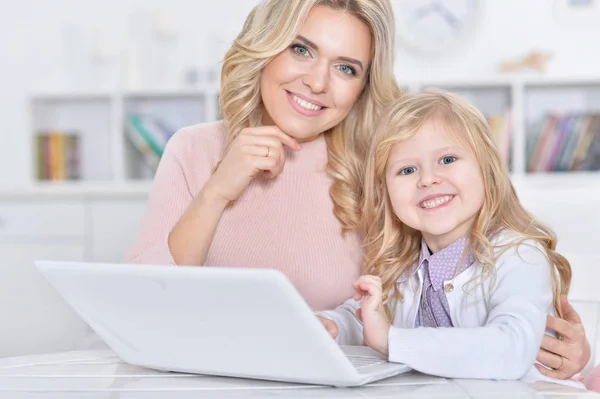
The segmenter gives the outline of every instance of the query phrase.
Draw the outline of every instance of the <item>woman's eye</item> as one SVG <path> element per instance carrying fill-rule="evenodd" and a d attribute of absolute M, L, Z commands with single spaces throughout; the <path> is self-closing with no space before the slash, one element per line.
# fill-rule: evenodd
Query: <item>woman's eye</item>
<path fill-rule="evenodd" d="M 399 174 L 402 175 L 409 175 L 414 173 L 415 171 L 416 173 L 416 168 L 414 167 L 407 167 L 400 170 Z"/>
<path fill-rule="evenodd" d="M 448 164 L 452 163 L 456 161 L 456 157 L 452 156 L 445 156 L 440 160 L 440 164 Z"/>
<path fill-rule="evenodd" d="M 356 75 L 356 70 L 352 67 L 348 65 L 340 65 L 338 68 L 342 73 L 350 75 Z"/>
<path fill-rule="evenodd" d="M 309 55 L 309 51 L 308 48 L 300 44 L 294 44 L 292 47 L 293 51 L 297 54 L 301 56 L 305 56 Z"/>

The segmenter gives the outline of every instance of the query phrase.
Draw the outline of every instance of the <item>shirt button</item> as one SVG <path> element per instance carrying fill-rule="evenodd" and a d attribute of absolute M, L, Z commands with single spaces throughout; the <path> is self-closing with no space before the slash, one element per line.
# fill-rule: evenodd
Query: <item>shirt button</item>
<path fill-rule="evenodd" d="M 448 293 L 453 291 L 454 287 L 453 284 L 449 283 L 444 286 L 444 291 Z"/>

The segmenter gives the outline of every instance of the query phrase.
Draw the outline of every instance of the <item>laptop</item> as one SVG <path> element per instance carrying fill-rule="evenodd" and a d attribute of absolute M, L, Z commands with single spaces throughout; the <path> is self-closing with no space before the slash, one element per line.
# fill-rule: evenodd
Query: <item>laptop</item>
<path fill-rule="evenodd" d="M 142 265 L 51 261 L 36 261 L 36 267 L 54 288 L 124 362 L 162 371 L 245 378 L 342 387 L 358 386 L 410 371 L 407 365 L 389 362 L 375 351 L 365 346 L 340 346 L 333 340 L 290 281 L 280 272 L 272 269 Z"/>

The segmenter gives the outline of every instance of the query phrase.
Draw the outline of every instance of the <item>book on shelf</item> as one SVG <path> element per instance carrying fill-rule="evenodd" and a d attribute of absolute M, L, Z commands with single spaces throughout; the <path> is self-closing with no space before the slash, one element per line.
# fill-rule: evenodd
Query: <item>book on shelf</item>
<path fill-rule="evenodd" d="M 166 145 L 168 141 L 176 131 L 170 128 L 157 116 L 146 114 L 131 113 L 126 116 L 125 127 L 126 135 L 134 147 L 140 154 L 143 162 L 149 170 L 154 171 L 157 167 Z"/>
<path fill-rule="evenodd" d="M 77 180 L 81 178 L 80 167 L 80 140 L 79 135 L 75 132 L 49 131 L 41 131 L 36 136 L 37 176 L 37 180 L 50 180 L 54 181 Z"/>
<path fill-rule="evenodd" d="M 486 118 L 490 127 L 491 134 L 500 154 L 506 161 L 507 165 L 511 164 L 511 149 L 512 127 L 511 114 L 510 110 L 502 114 L 495 114 L 487 115 Z"/>
<path fill-rule="evenodd" d="M 572 113 L 568 114 L 549 114 L 542 118 L 531 126 L 531 131 L 527 138 L 527 171 L 532 172 L 578 171 L 587 171 L 600 170 L 600 114 Z"/>

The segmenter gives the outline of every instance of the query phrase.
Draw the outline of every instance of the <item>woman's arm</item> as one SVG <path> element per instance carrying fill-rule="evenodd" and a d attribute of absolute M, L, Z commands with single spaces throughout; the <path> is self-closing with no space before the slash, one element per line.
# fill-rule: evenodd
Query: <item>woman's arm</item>
<path fill-rule="evenodd" d="M 214 236 L 222 215 L 229 202 L 220 196 L 213 188 L 211 181 L 209 181 L 195 198 L 187 210 L 175 225 L 168 237 L 168 246 L 173 258 L 175 264 L 180 265 L 203 265 L 206 260 L 210 246 L 213 240 Z"/>
<path fill-rule="evenodd" d="M 169 141 L 166 146 L 154 179 L 141 227 L 133 245 L 125 259 L 129 263 L 174 265 L 178 264 L 199 265 L 204 261 L 219 221 L 227 202 L 217 196 L 209 183 L 205 184 L 199 193 L 193 192 L 189 180 L 193 179 L 196 184 L 209 181 L 214 165 L 207 154 L 193 154 L 198 145 L 195 141 L 198 135 L 217 135 L 223 132 L 198 130 L 194 126 L 177 132 Z M 207 140 L 205 151 L 219 151 L 211 140 Z"/>
<path fill-rule="evenodd" d="M 535 247 L 524 244 L 518 247 L 518 256 L 515 248 L 507 250 L 498 260 L 497 277 L 493 292 L 489 295 L 487 320 L 485 326 L 468 328 L 463 327 L 447 328 L 403 328 L 391 327 L 389 331 L 389 361 L 404 363 L 420 372 L 452 378 L 515 379 L 523 377 L 532 367 L 543 337 L 547 313 L 552 305 L 552 290 L 551 269 L 545 256 Z"/>
<path fill-rule="evenodd" d="M 170 250 L 176 263 L 186 265 L 204 265 L 208 252 L 223 212 L 229 203 L 236 200 L 243 193 L 250 183 L 259 173 L 263 173 L 270 178 L 274 178 L 282 172 L 286 159 L 284 145 L 299 151 L 300 146 L 293 138 L 285 134 L 274 125 L 243 129 L 239 135 L 232 144 L 215 172 L 210 178 L 188 209 L 174 227 L 170 234 L 168 242 Z"/>
<path fill-rule="evenodd" d="M 190 135 L 198 133 L 183 129 L 175 134 L 167 144 L 155 175 L 142 222 L 138 233 L 131 248 L 125 257 L 124 262 L 129 263 L 171 265 L 175 265 L 176 263 L 169 247 L 169 234 L 171 230 L 194 201 L 194 195 L 191 191 L 187 173 L 186 151 L 190 145 Z M 209 167 L 205 166 L 206 171 L 199 171 L 196 177 L 207 179 L 210 174 Z M 199 169 L 199 165 L 192 165 Z"/>
<path fill-rule="evenodd" d="M 133 263 L 158 264 L 203 265 L 222 215 L 228 204 L 238 198 L 258 173 L 264 173 L 268 177 L 274 178 L 282 172 L 285 161 L 284 145 L 296 150 L 301 148 L 297 142 L 273 125 L 244 129 L 232 144 L 216 171 L 212 173 L 215 166 L 203 158 L 208 154 L 190 153 L 190 138 L 186 135 L 217 134 L 222 132 L 201 132 L 184 130 L 175 134 L 167 144 L 156 174 L 140 233 L 125 261 Z M 189 173 L 195 173 L 195 184 L 199 180 L 203 188 L 198 192 L 192 192 L 188 180 Z M 212 151 L 221 152 L 220 148 L 214 147 Z"/>
<path fill-rule="evenodd" d="M 568 379 L 581 372 L 585 367 L 589 361 L 591 356 L 591 349 L 590 344 L 586 337 L 585 331 L 579 315 L 569 303 L 566 297 L 562 295 L 561 302 L 564 319 L 548 316 L 547 321 L 547 328 L 556 332 L 559 338 L 557 338 L 547 335 L 543 337 L 542 345 L 537 357 L 538 361 L 551 369 L 536 364 L 536 368 L 544 375 L 552 378 L 563 379 Z"/>

